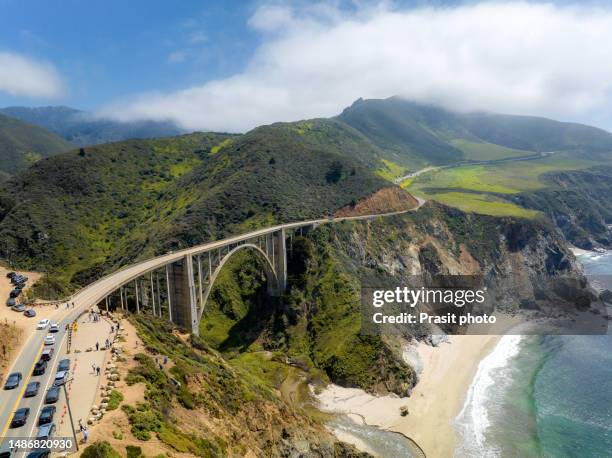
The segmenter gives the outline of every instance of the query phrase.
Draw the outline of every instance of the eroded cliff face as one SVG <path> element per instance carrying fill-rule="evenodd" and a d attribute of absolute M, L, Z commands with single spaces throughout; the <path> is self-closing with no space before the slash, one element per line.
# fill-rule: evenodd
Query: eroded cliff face
<path fill-rule="evenodd" d="M 559 172 L 548 174 L 545 178 L 550 182 L 551 186 L 545 189 L 521 194 L 517 198 L 517 203 L 528 208 L 540 210 L 550 218 L 569 242 L 583 249 L 592 249 L 596 247 L 612 247 L 612 167 L 606 167 L 602 166 L 583 171 Z"/>
<path fill-rule="evenodd" d="M 330 234 L 331 244 L 348 271 L 361 278 L 386 276 L 398 281 L 404 280 L 411 275 L 476 275 L 484 277 L 485 285 L 494 291 L 496 305 L 502 309 L 526 307 L 535 305 L 568 308 L 588 306 L 591 294 L 581 270 L 565 241 L 545 222 L 511 218 L 499 218 L 465 213 L 439 205 L 430 203 L 415 213 L 363 223 L 349 223 Z"/>
<path fill-rule="evenodd" d="M 331 380 L 342 385 L 359 387 L 378 394 L 390 392 L 407 395 L 415 382 L 415 374 L 401 359 L 395 344 L 382 336 L 362 335 L 361 329 L 360 288 L 363 282 L 373 285 L 408 285 L 411 276 L 464 275 L 481 276 L 492 300 L 487 304 L 512 313 L 525 309 L 553 315 L 586 308 L 596 299 L 563 238 L 548 223 L 514 218 L 500 218 L 466 213 L 436 204 L 428 203 L 416 212 L 364 222 L 348 222 L 320 227 L 295 242 L 294 256 L 290 261 L 291 291 L 282 313 L 282 343 L 289 353 L 307 359 L 309 363 L 324 371 Z"/>

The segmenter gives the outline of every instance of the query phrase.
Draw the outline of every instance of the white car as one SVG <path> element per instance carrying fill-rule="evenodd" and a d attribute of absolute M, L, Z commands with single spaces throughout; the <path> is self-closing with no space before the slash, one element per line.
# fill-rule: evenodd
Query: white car
<path fill-rule="evenodd" d="M 50 324 L 50 320 L 48 319 L 43 319 L 39 321 L 37 325 L 37 329 L 40 330 L 46 329 Z"/>
<path fill-rule="evenodd" d="M 59 332 L 59 326 L 57 322 L 53 322 L 50 324 L 49 331 L 50 333 L 54 333 Z"/>
<path fill-rule="evenodd" d="M 44 345 L 54 345 L 56 341 L 55 336 L 52 334 L 47 334 L 47 335 L 44 340 Z"/>

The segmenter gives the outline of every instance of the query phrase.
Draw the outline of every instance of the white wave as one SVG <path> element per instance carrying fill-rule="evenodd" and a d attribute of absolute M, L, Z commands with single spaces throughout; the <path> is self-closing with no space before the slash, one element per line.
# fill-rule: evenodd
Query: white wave
<path fill-rule="evenodd" d="M 499 396 L 499 393 L 492 393 L 491 388 L 495 382 L 493 376 L 506 367 L 511 359 L 518 354 L 522 335 L 505 335 L 500 340 L 492 352 L 484 358 L 480 362 L 475 376 L 468 391 L 465 403 L 455 422 L 463 437 L 464 449 L 474 452 L 483 457 L 494 457 L 499 455 L 498 451 L 486 443 L 486 433 L 490 425 L 488 406 L 493 396 Z"/>

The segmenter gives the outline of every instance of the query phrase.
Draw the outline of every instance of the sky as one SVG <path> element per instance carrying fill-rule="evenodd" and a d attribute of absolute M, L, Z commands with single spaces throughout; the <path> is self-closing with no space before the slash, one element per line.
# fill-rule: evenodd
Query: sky
<path fill-rule="evenodd" d="M 152 119 L 173 121 L 186 129 L 241 132 L 266 123 L 336 115 L 358 98 L 382 98 L 397 95 L 422 103 L 434 104 L 458 111 L 480 110 L 538 115 L 587 123 L 612 130 L 612 2 L 438 1 L 347 0 L 325 1 L 171 1 L 151 0 L 59 1 L 0 0 L 0 105 L 67 105 L 119 120 Z"/>

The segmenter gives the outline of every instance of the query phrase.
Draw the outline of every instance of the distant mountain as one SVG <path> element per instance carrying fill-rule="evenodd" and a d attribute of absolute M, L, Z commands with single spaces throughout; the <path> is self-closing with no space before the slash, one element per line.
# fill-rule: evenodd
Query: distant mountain
<path fill-rule="evenodd" d="M 129 122 L 119 122 L 108 119 L 95 118 L 91 113 L 63 106 L 31 107 L 9 107 L 0 109 L 0 113 L 50 130 L 74 145 L 79 146 L 91 145 L 123 140 L 131 138 L 147 138 L 173 136 L 185 132 L 170 122 L 145 121 Z"/>
<path fill-rule="evenodd" d="M 0 182 L 9 176 L 24 169 L 41 158 L 57 154 L 69 150 L 72 146 L 61 138 L 43 128 L 0 114 Z"/>
<path fill-rule="evenodd" d="M 572 151 L 578 154 L 595 156 L 612 152 L 612 134 L 601 129 L 574 123 L 566 123 L 538 117 L 521 116 L 481 113 L 456 113 L 442 108 L 414 103 L 398 97 L 385 99 L 359 100 L 342 112 L 336 119 L 351 126 L 360 132 L 398 164 L 413 169 L 429 164 L 440 165 L 458 162 L 464 160 L 489 160 L 512 156 L 528 155 L 537 152 L 560 151 Z"/>

